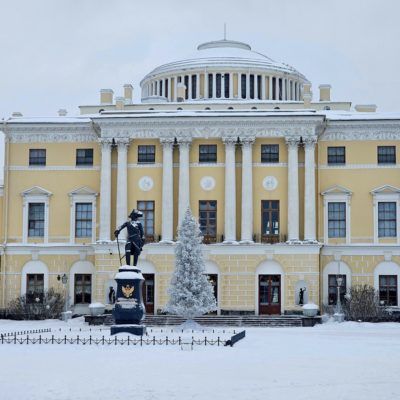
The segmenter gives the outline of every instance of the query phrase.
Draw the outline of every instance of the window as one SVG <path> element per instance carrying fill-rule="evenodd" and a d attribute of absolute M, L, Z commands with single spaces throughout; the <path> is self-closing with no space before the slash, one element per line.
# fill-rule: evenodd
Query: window
<path fill-rule="evenodd" d="M 211 98 L 213 97 L 213 76 L 212 74 L 208 74 L 208 97 Z"/>
<path fill-rule="evenodd" d="M 276 92 L 276 78 L 274 77 L 272 77 L 272 100 L 276 100 L 277 99 Z"/>
<path fill-rule="evenodd" d="M 230 84 L 230 76 L 227 72 L 224 76 L 224 96 L 225 98 L 229 98 L 230 96 L 229 92 Z"/>
<path fill-rule="evenodd" d="M 44 237 L 44 231 L 45 209 L 45 203 L 29 203 L 28 220 L 28 237 Z"/>
<path fill-rule="evenodd" d="M 257 75 L 257 85 L 258 97 L 256 98 L 261 99 L 262 97 L 262 77 L 261 75 Z"/>
<path fill-rule="evenodd" d="M 155 163 L 155 146 L 153 145 L 139 145 L 138 148 L 138 163 Z"/>
<path fill-rule="evenodd" d="M 266 145 L 261 145 L 261 162 L 264 163 L 278 163 L 279 161 L 279 145 L 276 144 L 272 145 L 264 144 Z"/>
<path fill-rule="evenodd" d="M 75 279 L 74 294 L 75 304 L 91 304 L 92 279 L 92 274 L 75 274 Z"/>
<path fill-rule="evenodd" d="M 203 163 L 213 162 L 217 162 L 217 145 L 199 145 L 199 161 L 200 163 L 205 162 Z"/>
<path fill-rule="evenodd" d="M 154 201 L 137 201 L 137 209 L 143 213 L 143 217 L 139 219 L 142 224 L 146 241 L 150 242 L 154 242 L 154 209 L 155 211 Z"/>
<path fill-rule="evenodd" d="M 93 149 L 77 149 L 76 152 L 76 166 L 92 166 L 93 164 Z"/>
<path fill-rule="evenodd" d="M 328 276 L 328 304 L 331 305 L 336 305 L 337 303 L 337 277 L 340 276 L 343 278 L 340 289 L 340 297 L 341 303 L 343 303 L 345 298 L 344 297 L 346 293 L 346 275 L 342 275 L 330 274 Z"/>
<path fill-rule="evenodd" d="M 328 238 L 346 238 L 346 203 L 342 202 L 328 202 Z"/>
<path fill-rule="evenodd" d="M 262 200 L 262 242 L 267 243 L 275 243 L 279 241 L 279 200 Z"/>
<path fill-rule="evenodd" d="M 394 146 L 378 146 L 378 164 L 396 164 L 396 147 Z"/>
<path fill-rule="evenodd" d="M 255 89 L 255 85 L 254 87 L 255 81 L 254 76 L 252 73 L 250 76 L 250 99 L 254 99 Z"/>
<path fill-rule="evenodd" d="M 217 98 L 221 98 L 222 90 L 221 84 L 222 82 L 222 78 L 221 74 L 216 74 L 216 96 Z"/>
<path fill-rule="evenodd" d="M 328 165 L 335 164 L 345 164 L 345 147 L 328 147 L 327 152 L 328 150 Z"/>
<path fill-rule="evenodd" d="M 184 84 L 186 88 L 185 91 L 185 97 L 186 101 L 188 99 L 189 87 L 189 76 L 185 75 L 187 76 L 184 76 Z"/>
<path fill-rule="evenodd" d="M 29 149 L 29 166 L 45 166 L 46 164 L 46 149 Z"/>
<path fill-rule="evenodd" d="M 200 229 L 204 238 L 204 243 L 211 243 L 216 242 L 217 224 L 217 201 L 212 201 L 206 200 L 204 201 L 199 201 L 199 221 Z"/>
<path fill-rule="evenodd" d="M 84 237 L 92 237 L 92 203 L 75 203 L 75 237 L 79 238 Z"/>
<path fill-rule="evenodd" d="M 27 274 L 26 295 L 27 304 L 28 303 L 43 302 L 44 286 L 44 274 Z"/>
<path fill-rule="evenodd" d="M 379 298 L 381 305 L 390 306 L 397 306 L 397 296 L 398 298 L 397 291 L 397 275 L 379 275 Z"/>
<path fill-rule="evenodd" d="M 240 81 L 241 87 L 241 95 L 242 99 L 244 99 L 246 98 L 246 94 L 247 82 L 246 80 L 247 78 L 245 74 L 241 74 L 241 83 Z"/>
<path fill-rule="evenodd" d="M 195 99 L 197 98 L 197 77 L 196 75 L 192 75 L 191 78 L 191 83 L 192 93 L 191 91 L 192 97 L 190 98 Z"/>
<path fill-rule="evenodd" d="M 396 218 L 396 202 L 378 202 L 378 237 L 397 237 L 396 227 L 397 223 Z"/>

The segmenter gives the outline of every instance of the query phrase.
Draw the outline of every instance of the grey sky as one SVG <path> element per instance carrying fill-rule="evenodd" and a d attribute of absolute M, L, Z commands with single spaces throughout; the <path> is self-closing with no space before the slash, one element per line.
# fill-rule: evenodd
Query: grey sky
<path fill-rule="evenodd" d="M 400 28 L 399 18 L 400 4 L 398 0 L 215 0 L 192 1 L 164 0 L 143 1 L 131 0 L 0 0 L 2 17 L 0 28 L 1 55 L 0 60 L 0 118 L 6 118 L 14 111 L 20 111 L 27 116 L 55 115 L 59 108 L 66 108 L 71 116 L 78 113 L 77 105 L 97 103 L 99 88 L 113 88 L 116 95 L 121 95 L 123 83 L 133 83 L 138 100 L 140 79 L 157 65 L 191 54 L 199 43 L 223 38 L 223 22 L 227 23 L 227 38 L 248 42 L 256 50 L 276 60 L 290 64 L 304 74 L 313 84 L 314 98 L 318 97 L 318 85 L 326 82 L 332 84 L 332 100 L 349 100 L 356 103 L 377 103 L 379 111 L 400 111 L 400 54 L 399 50 Z"/>

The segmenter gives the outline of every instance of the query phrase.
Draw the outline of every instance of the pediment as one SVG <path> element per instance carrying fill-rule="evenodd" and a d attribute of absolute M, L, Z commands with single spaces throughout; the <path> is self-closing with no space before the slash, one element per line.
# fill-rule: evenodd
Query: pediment
<path fill-rule="evenodd" d="M 48 197 L 52 195 L 53 194 L 49 191 L 41 187 L 37 186 L 30 187 L 32 188 L 26 190 L 21 193 L 21 196 L 25 197 L 30 196 L 46 196 Z"/>
<path fill-rule="evenodd" d="M 372 190 L 371 191 L 370 193 L 374 195 L 379 194 L 396 194 L 400 193 L 400 188 L 395 187 L 391 185 L 385 185 L 381 186 Z"/>
<path fill-rule="evenodd" d="M 340 185 L 334 185 L 325 190 L 326 191 L 321 192 L 321 195 L 325 196 L 326 195 L 352 195 L 353 192 L 350 190 Z"/>
<path fill-rule="evenodd" d="M 98 194 L 97 192 L 88 187 L 84 186 L 76 189 L 68 193 L 68 194 L 70 197 L 77 196 L 97 196 Z"/>

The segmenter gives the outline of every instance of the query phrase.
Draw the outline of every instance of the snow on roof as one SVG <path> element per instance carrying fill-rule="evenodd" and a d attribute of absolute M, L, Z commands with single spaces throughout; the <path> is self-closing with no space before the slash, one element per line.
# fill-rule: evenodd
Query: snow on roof
<path fill-rule="evenodd" d="M 85 115 L 81 117 L 77 116 L 78 117 L 56 117 L 58 116 L 52 117 L 11 117 L 5 121 L 7 124 L 12 123 L 50 123 L 48 124 L 55 123 L 59 124 L 74 123 L 88 123 L 92 120 Z"/>
<path fill-rule="evenodd" d="M 352 112 L 324 110 L 322 111 L 318 111 L 317 114 L 321 115 L 325 115 L 326 119 L 334 121 L 347 120 L 347 121 L 354 120 L 400 120 L 400 112 Z"/>

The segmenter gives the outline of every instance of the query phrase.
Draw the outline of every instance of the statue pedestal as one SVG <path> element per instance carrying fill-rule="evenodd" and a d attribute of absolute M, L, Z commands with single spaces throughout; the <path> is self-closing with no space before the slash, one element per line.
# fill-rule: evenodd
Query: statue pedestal
<path fill-rule="evenodd" d="M 145 316 L 145 309 L 142 297 L 142 290 L 144 279 L 139 268 L 126 265 L 120 267 L 119 272 L 116 274 L 115 279 L 117 283 L 117 291 L 116 296 L 117 300 L 114 306 L 113 313 L 115 324 L 111 326 L 111 335 L 119 333 L 129 333 L 140 336 L 144 334 L 146 330 L 145 326 L 141 324 Z"/>

